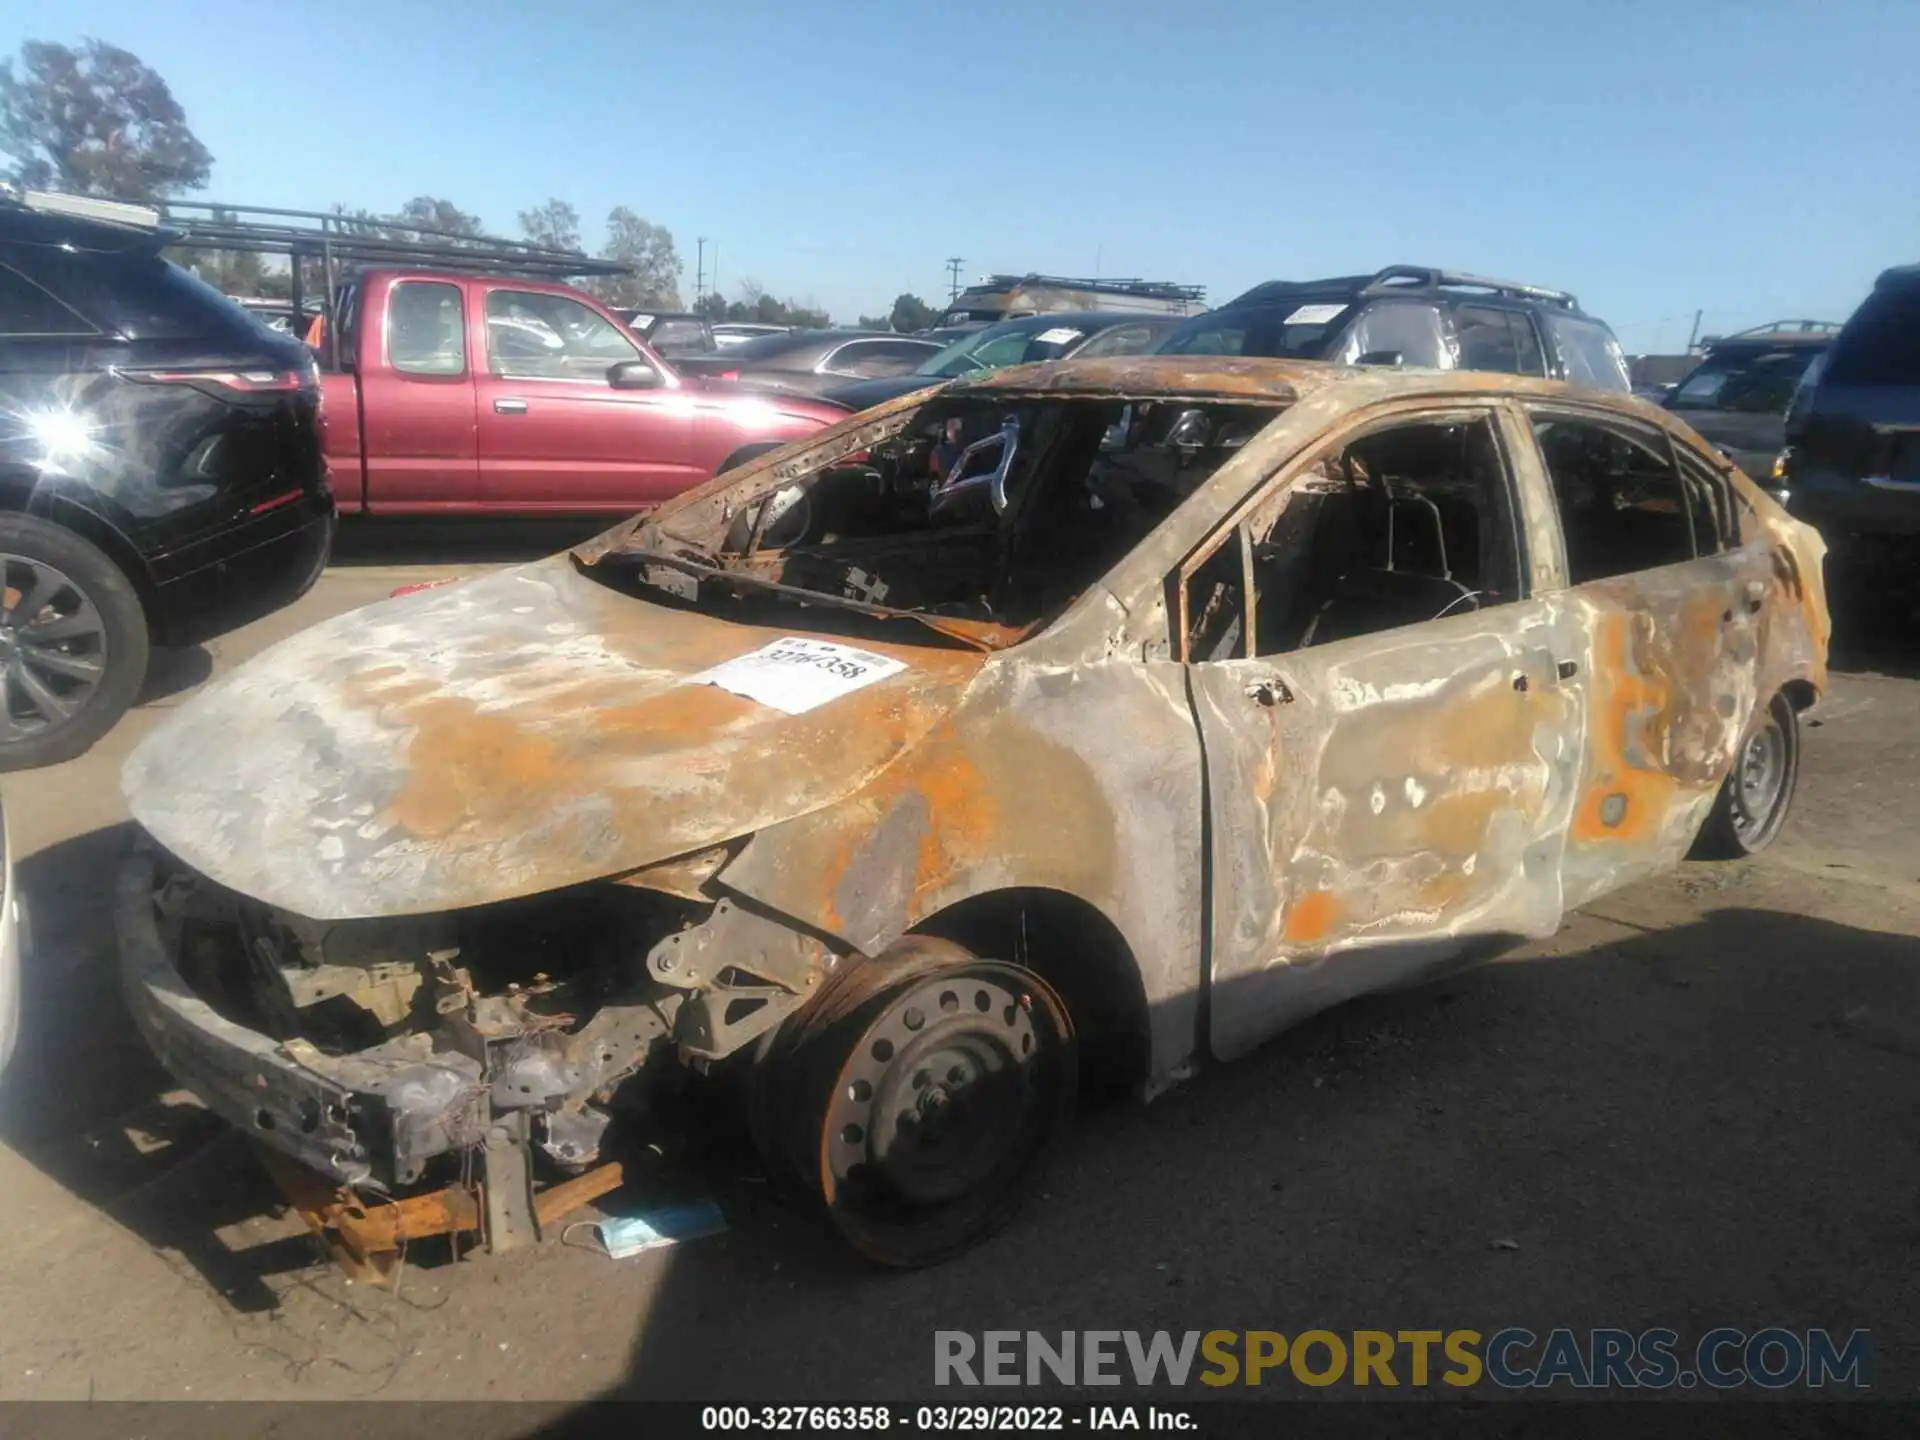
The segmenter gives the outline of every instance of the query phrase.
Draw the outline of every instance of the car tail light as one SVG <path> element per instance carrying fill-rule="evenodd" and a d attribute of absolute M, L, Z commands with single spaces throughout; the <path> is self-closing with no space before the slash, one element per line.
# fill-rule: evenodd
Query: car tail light
<path fill-rule="evenodd" d="M 249 370 L 245 371 L 192 370 L 188 371 L 122 371 L 124 378 L 141 383 L 160 384 L 184 384 L 199 387 L 214 386 L 241 393 L 289 393 L 298 391 L 309 382 L 307 375 L 299 370 Z"/>
<path fill-rule="evenodd" d="M 715 378 L 725 381 L 738 381 L 740 373 L 736 370 L 719 372 Z"/>
<path fill-rule="evenodd" d="M 296 489 L 275 496 L 251 506 L 248 512 L 252 515 L 260 515 L 300 500 L 308 493 L 303 489 Z"/>

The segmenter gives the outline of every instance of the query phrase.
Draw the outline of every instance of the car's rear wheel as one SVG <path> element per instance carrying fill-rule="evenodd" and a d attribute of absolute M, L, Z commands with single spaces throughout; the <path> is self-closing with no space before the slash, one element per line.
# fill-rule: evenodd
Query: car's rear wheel
<path fill-rule="evenodd" d="M 979 958 L 950 942 L 914 937 L 836 981 L 795 1043 L 771 1059 L 778 1068 L 770 1078 L 782 1092 L 773 1126 L 760 1131 L 784 1153 L 778 1159 L 826 1209 L 840 1235 L 861 1254 L 885 1265 L 908 1267 L 930 1264 L 965 1249 L 1004 1225 L 1031 1191 L 1072 1112 L 1077 1070 L 1073 1029 L 1061 999 L 1037 974 L 1019 965 Z"/>
<path fill-rule="evenodd" d="M 1694 850 L 1702 858 L 1741 858 L 1756 854 L 1773 841 L 1786 821 L 1797 781 L 1799 752 L 1798 713 L 1786 694 L 1775 695 L 1748 735 L 1723 786 Z"/>
<path fill-rule="evenodd" d="M 149 634 L 143 608 L 130 580 L 100 548 L 58 525 L 30 516 L 0 514 L 0 770 L 15 770 L 67 760 L 82 754 L 117 722 L 137 696 L 149 664 Z"/>

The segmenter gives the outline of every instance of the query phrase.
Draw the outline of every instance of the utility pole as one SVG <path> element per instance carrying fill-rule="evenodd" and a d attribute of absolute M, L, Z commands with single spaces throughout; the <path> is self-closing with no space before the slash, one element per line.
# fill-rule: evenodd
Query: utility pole
<path fill-rule="evenodd" d="M 1703 310 L 1697 309 L 1695 315 L 1692 328 L 1687 342 L 1686 353 L 1692 353 L 1699 334 L 1703 316 Z"/>
<path fill-rule="evenodd" d="M 695 300 L 696 308 L 706 292 L 706 276 L 704 255 L 708 237 L 700 236 L 696 240 L 697 248 Z"/>
<path fill-rule="evenodd" d="M 960 268 L 963 263 L 963 257 L 950 257 L 945 263 L 950 276 L 950 303 L 956 300 L 961 288 L 959 274 Z"/>

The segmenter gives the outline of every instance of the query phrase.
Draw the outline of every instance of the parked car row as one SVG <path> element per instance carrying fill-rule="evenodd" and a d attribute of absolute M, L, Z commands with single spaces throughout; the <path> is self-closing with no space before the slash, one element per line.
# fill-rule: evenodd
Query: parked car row
<path fill-rule="evenodd" d="M 138 691 L 149 646 L 200 640 L 291 600 L 311 584 L 327 557 L 335 515 L 624 514 L 659 504 L 717 474 L 898 394 L 1039 361 L 1148 354 L 1334 361 L 1364 367 L 1494 371 L 1621 393 L 1630 380 L 1613 332 L 1563 291 L 1415 265 L 1316 280 L 1267 282 L 1199 315 L 1194 288 L 1026 277 L 995 292 L 1034 306 L 1087 290 L 1102 308 L 1055 311 L 916 335 L 713 323 L 691 312 L 612 311 L 573 286 L 478 268 L 463 250 L 456 269 L 383 260 L 348 273 L 325 302 L 239 307 L 163 258 L 172 234 L 143 208 L 41 195 L 0 201 L 0 296 L 7 308 L 7 414 L 0 422 L 0 697 L 0 767 L 75 755 L 109 727 Z M 1807 324 L 1728 336 L 1674 394 L 1674 406 L 1753 471 L 1768 470 L 1776 420 L 1786 457 L 1779 480 L 1797 510 L 1840 518 L 1905 515 L 1913 420 L 1877 376 L 1906 373 L 1913 272 L 1893 271 L 1841 336 Z M 273 325 L 313 314 L 308 346 Z M 1792 391 L 1797 419 L 1773 414 Z M 1833 367 L 1807 362 L 1831 344 Z"/>
<path fill-rule="evenodd" d="M 682 373 L 759 389 L 818 396 L 844 381 L 904 374 L 940 351 L 940 344 L 930 339 L 881 330 L 839 329 L 796 329 L 756 336 L 715 354 L 681 357 Z"/>

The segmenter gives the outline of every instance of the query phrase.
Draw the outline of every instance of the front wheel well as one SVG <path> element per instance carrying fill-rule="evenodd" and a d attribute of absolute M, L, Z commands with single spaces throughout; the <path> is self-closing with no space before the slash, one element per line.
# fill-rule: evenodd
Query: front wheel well
<path fill-rule="evenodd" d="M 1795 678 L 1782 685 L 1779 692 L 1786 697 L 1789 703 L 1796 712 L 1804 712 L 1813 706 L 1819 699 L 1819 693 L 1810 681 L 1803 678 Z"/>
<path fill-rule="evenodd" d="M 1139 968 L 1133 951 L 1112 921 L 1089 902 L 1067 893 L 1039 887 L 995 891 L 960 902 L 915 926 L 915 932 L 951 940 L 983 958 L 1014 962 L 1035 971 L 1061 994 L 1079 1037 L 1084 1091 L 1112 1091 L 1137 1083 L 1147 1075 L 1150 1063 L 1150 1018 Z"/>

